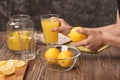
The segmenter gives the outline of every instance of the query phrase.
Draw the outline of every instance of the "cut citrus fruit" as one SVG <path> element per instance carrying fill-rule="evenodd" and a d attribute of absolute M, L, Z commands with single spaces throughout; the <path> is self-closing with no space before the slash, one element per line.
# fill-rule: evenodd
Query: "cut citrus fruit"
<path fill-rule="evenodd" d="M 0 66 L 0 69 L 4 75 L 10 75 L 14 73 L 15 73 L 15 68 L 13 63 L 7 63 L 4 65 Z"/>
<path fill-rule="evenodd" d="M 25 63 L 24 61 L 16 60 L 8 60 L 8 63 L 13 63 L 15 67 L 22 67 L 26 64 Z"/>
<path fill-rule="evenodd" d="M 15 67 L 22 67 L 26 64 L 25 63 L 24 61 L 15 61 L 15 65 L 14 63 Z"/>
<path fill-rule="evenodd" d="M 0 61 L 0 66 L 1 66 L 7 63 L 7 61 Z"/>

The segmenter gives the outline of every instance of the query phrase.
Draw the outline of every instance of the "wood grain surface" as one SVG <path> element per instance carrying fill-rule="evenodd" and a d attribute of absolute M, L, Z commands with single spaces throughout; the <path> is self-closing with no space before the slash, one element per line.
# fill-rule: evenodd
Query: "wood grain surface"
<path fill-rule="evenodd" d="M 110 47 L 102 51 L 97 54 L 91 54 L 83 52 L 82 53 L 77 62 L 75 67 L 71 70 L 67 72 L 63 72 L 63 73 L 47 70 L 43 65 L 41 60 L 40 60 L 38 55 L 36 59 L 29 62 L 26 73 L 25 72 L 24 79 L 22 80 L 120 80 L 120 49 L 115 47 Z M 9 51 L 7 47 L 7 43 L 6 32 L 0 32 L 0 60 L 16 59 L 20 59 L 20 55 L 12 54 L 14 53 L 9 53 Z M 45 46 L 41 45 L 42 44 L 37 44 L 37 49 L 42 49 L 40 50 L 44 51 Z"/>

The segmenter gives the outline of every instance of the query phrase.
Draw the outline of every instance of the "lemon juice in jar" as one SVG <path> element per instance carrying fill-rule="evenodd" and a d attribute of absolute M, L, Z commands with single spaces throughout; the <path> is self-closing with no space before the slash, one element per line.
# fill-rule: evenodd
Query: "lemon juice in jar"
<path fill-rule="evenodd" d="M 33 41 L 34 32 L 35 34 L 34 29 L 34 25 L 32 21 L 33 20 L 31 20 L 29 15 L 22 14 L 19 14 L 11 16 L 9 22 L 7 24 L 7 40 L 9 52 L 15 54 L 21 54 L 22 58 L 27 59 L 25 58 L 30 59 L 34 59 L 36 54 L 35 53 L 35 38 Z"/>
<path fill-rule="evenodd" d="M 23 41 L 25 46 L 24 49 L 28 50 L 29 48 L 29 40 L 30 42 L 29 38 L 33 35 L 31 35 L 31 32 L 27 31 L 16 31 L 8 33 L 8 48 L 12 51 L 21 51 L 21 44 L 20 40 L 22 40 Z"/>

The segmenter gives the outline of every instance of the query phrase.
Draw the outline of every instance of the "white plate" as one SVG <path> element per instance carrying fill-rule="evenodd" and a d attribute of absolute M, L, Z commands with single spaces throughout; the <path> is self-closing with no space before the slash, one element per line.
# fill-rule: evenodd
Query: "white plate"
<path fill-rule="evenodd" d="M 64 44 L 71 41 L 68 37 L 60 33 L 58 35 L 58 44 Z M 43 35 L 43 33 L 39 34 L 36 34 L 36 40 L 40 41 L 44 43 L 45 43 Z"/>

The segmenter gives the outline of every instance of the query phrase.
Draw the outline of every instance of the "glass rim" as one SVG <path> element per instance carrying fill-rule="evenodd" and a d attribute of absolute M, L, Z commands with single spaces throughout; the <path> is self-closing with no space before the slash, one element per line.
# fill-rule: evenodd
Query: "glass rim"
<path fill-rule="evenodd" d="M 10 18 L 10 19 L 15 20 L 23 20 L 30 19 L 30 16 L 25 14 L 15 14 L 17 15 L 12 15 Z"/>
<path fill-rule="evenodd" d="M 53 17 L 59 18 L 59 15 L 57 14 L 45 14 L 43 15 L 42 16 L 41 14 L 40 19 L 44 19 L 48 18 Z"/>

